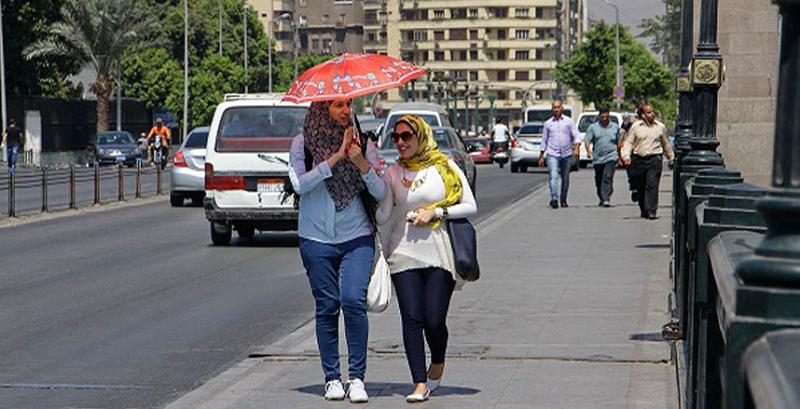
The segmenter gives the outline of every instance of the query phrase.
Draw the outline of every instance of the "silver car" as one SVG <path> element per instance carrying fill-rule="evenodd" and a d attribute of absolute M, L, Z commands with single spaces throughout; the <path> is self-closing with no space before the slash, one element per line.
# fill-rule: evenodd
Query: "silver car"
<path fill-rule="evenodd" d="M 205 168 L 206 145 L 210 127 L 200 127 L 192 130 L 173 158 L 173 167 L 171 173 L 171 183 L 170 204 L 174 207 L 182 206 L 186 198 L 191 198 L 194 205 L 201 205 L 205 194 Z"/>
<path fill-rule="evenodd" d="M 511 144 L 510 155 L 511 162 L 510 167 L 512 173 L 527 172 L 528 167 L 534 167 L 538 166 L 538 162 L 542 139 L 542 133 L 543 125 L 539 123 L 525 123 L 512 138 Z"/>

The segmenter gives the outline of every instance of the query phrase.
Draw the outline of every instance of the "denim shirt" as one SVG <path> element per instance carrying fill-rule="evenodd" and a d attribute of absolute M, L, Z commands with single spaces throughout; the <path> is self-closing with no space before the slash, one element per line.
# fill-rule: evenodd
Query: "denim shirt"
<path fill-rule="evenodd" d="M 372 234 L 372 228 L 367 214 L 358 196 L 354 198 L 348 206 L 340 212 L 336 212 L 334 201 L 327 190 L 324 180 L 332 176 L 332 172 L 326 161 L 317 164 L 310 170 L 306 172 L 305 163 L 304 138 L 302 133 L 293 139 L 290 151 L 290 167 L 289 174 L 292 185 L 301 198 L 299 208 L 298 233 L 299 237 L 329 244 L 337 244 L 346 242 L 359 237 Z M 372 165 L 368 173 L 361 175 L 370 194 L 378 201 L 386 197 L 387 187 L 383 178 L 377 174 L 375 169 L 380 166 L 378 152 L 373 142 L 367 144 L 367 158 Z"/>

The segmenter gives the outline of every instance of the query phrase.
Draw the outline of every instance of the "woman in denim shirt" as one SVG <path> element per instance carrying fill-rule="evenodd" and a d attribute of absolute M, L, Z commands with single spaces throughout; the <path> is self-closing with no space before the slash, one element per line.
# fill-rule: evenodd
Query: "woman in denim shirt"
<path fill-rule="evenodd" d="M 325 381 L 325 398 L 331 400 L 344 399 L 346 394 L 341 381 L 338 345 L 338 331 L 339 311 L 343 310 L 348 349 L 349 378 L 347 394 L 352 402 L 366 402 L 368 398 L 363 382 L 365 373 L 368 332 L 366 297 L 375 251 L 373 226 L 359 196 L 365 189 L 378 201 L 385 197 L 387 189 L 384 179 L 375 172 L 380 163 L 376 147 L 370 142 L 367 147 L 367 159 L 363 155 L 357 140 L 352 139 L 350 100 L 338 100 L 312 103 L 304 125 L 303 134 L 297 136 L 293 141 L 290 153 L 290 177 L 294 190 L 300 197 L 298 234 L 300 238 L 300 252 L 316 304 L 316 333 Z M 305 163 L 306 153 L 313 157 L 313 167 L 307 171 Z"/>

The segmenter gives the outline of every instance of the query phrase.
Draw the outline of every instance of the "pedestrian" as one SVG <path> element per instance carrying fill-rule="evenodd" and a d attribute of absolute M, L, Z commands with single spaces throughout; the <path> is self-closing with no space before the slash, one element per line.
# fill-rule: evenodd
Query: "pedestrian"
<path fill-rule="evenodd" d="M 599 120 L 588 128 L 585 137 L 585 145 L 587 153 L 593 164 L 595 172 L 595 179 L 596 189 L 599 200 L 599 206 L 610 207 L 610 198 L 613 192 L 613 179 L 619 157 L 620 141 L 620 126 L 610 121 L 609 108 L 600 108 L 598 116 Z"/>
<path fill-rule="evenodd" d="M 672 162 L 674 155 L 668 139 L 668 132 L 664 124 L 655 119 L 655 113 L 651 105 L 645 104 L 641 107 L 642 115 L 642 120 L 638 121 L 631 126 L 630 130 L 626 135 L 626 140 L 621 152 L 624 165 L 630 167 L 636 189 L 639 193 L 640 216 L 651 220 L 656 218 L 659 186 L 662 169 L 663 155 L 666 154 L 668 160 Z"/>
<path fill-rule="evenodd" d="M 409 402 L 421 402 L 427 400 L 431 392 L 438 388 L 443 375 L 448 336 L 446 317 L 453 291 L 464 283 L 455 270 L 452 250 L 444 221 L 448 218 L 464 218 L 477 214 L 477 205 L 469 184 L 464 174 L 457 165 L 438 149 L 430 127 L 418 116 L 403 116 L 397 122 L 391 136 L 400 156 L 396 164 L 387 169 L 385 176 L 389 189 L 385 198 L 380 204 L 376 217 L 379 224 L 388 226 L 388 242 L 384 249 L 391 272 L 401 314 L 404 347 L 414 386 L 413 390 L 405 399 Z M 426 371 L 425 339 L 427 341 L 431 357 L 430 365 Z"/>
<path fill-rule="evenodd" d="M 641 106 L 638 106 L 636 115 L 632 114 L 628 115 L 621 128 L 620 135 L 621 146 L 620 151 L 624 146 L 627 134 L 633 124 L 641 120 Z M 626 173 L 628 177 L 628 183 L 631 194 L 631 200 L 636 203 L 638 203 L 641 197 L 640 192 L 636 189 L 639 184 L 638 180 L 631 167 L 626 167 Z M 620 154 L 619 165 L 624 166 L 621 155 Z"/>
<path fill-rule="evenodd" d="M 498 146 L 502 146 L 505 152 L 508 148 L 510 135 L 508 127 L 503 123 L 501 118 L 497 118 L 494 126 L 492 130 L 492 136 L 491 151 L 494 152 Z"/>
<path fill-rule="evenodd" d="M 370 214 L 374 209 L 365 208 L 361 198 L 366 191 L 377 201 L 383 199 L 387 190 L 385 182 L 374 170 L 379 167 L 379 158 L 375 144 L 367 140 L 366 158 L 362 155 L 361 146 L 355 139 L 351 121 L 351 99 L 339 99 L 335 101 L 313 102 L 306 117 L 302 134 L 294 137 L 290 151 L 290 177 L 293 188 L 300 198 L 298 227 L 299 249 L 315 302 L 316 335 L 325 383 L 325 400 L 341 400 L 348 396 L 351 402 L 367 402 L 369 398 L 363 383 L 366 370 L 368 323 L 366 297 L 375 251 L 374 229 Z M 343 313 L 348 352 L 348 372 L 347 391 L 342 383 L 339 358 L 338 331 L 340 309 Z"/>
<path fill-rule="evenodd" d="M 24 148 L 24 137 L 21 130 L 16 125 L 15 119 L 11 118 L 9 121 L 8 126 L 3 134 L 2 142 L 0 145 L 5 145 L 7 153 L 7 164 L 9 173 L 14 173 L 16 170 L 16 165 L 19 153 Z"/>
<path fill-rule="evenodd" d="M 550 190 L 550 206 L 555 209 L 559 207 L 568 207 L 567 199 L 569 186 L 569 177 L 573 156 L 579 156 L 580 137 L 579 132 L 574 122 L 569 116 L 563 115 L 563 100 L 557 99 L 552 102 L 551 108 L 553 116 L 544 123 L 539 162 L 539 166 L 543 168 L 546 163 L 550 178 L 549 186 Z M 559 196 L 559 173 L 561 182 Z"/>

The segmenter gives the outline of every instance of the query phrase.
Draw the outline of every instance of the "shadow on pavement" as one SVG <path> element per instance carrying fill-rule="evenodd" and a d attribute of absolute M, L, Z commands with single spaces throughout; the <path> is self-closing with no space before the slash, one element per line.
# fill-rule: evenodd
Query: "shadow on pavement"
<path fill-rule="evenodd" d="M 670 244 L 640 244 L 642 245 L 638 245 L 634 246 L 637 248 L 648 249 L 661 249 L 670 248 Z"/>
<path fill-rule="evenodd" d="M 296 232 L 257 232 L 253 238 L 249 239 L 244 239 L 240 237 L 236 237 L 236 233 L 234 230 L 234 238 L 231 242 L 231 246 L 261 248 L 274 247 L 297 247 L 299 244 L 299 239 Z"/>
<path fill-rule="evenodd" d="M 382 396 L 382 397 L 391 396 L 398 396 L 403 397 L 410 393 L 413 388 L 411 382 L 406 383 L 384 382 L 365 382 L 365 386 L 368 393 L 371 397 Z M 482 392 L 478 389 L 443 385 L 430 395 L 433 399 L 438 396 L 463 395 L 474 395 Z M 293 391 L 322 397 L 324 394 L 324 385 L 320 384 L 311 385 L 294 388 Z"/>

